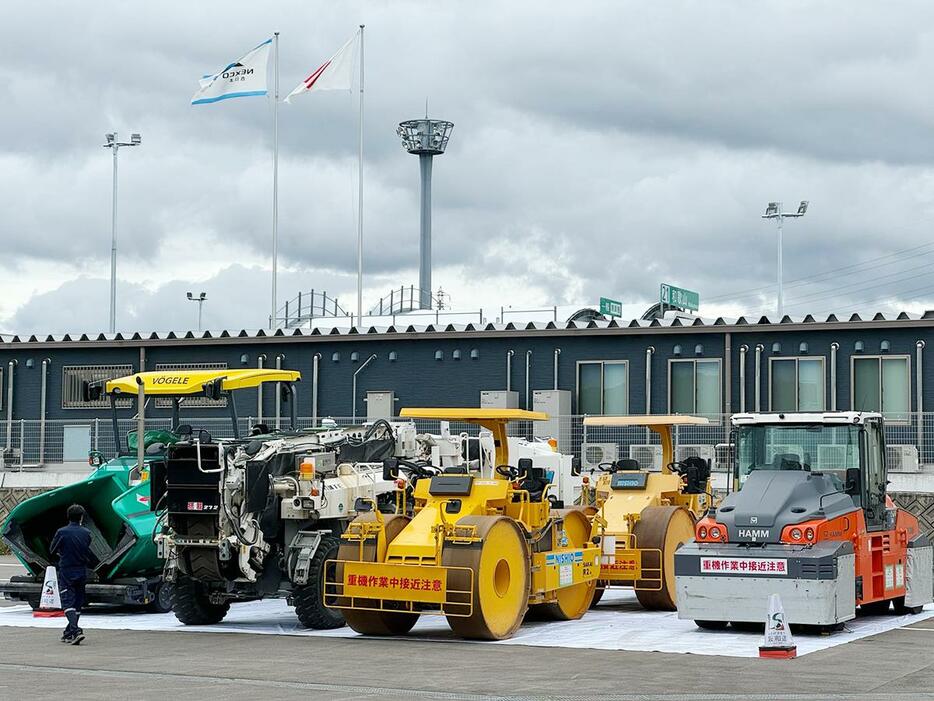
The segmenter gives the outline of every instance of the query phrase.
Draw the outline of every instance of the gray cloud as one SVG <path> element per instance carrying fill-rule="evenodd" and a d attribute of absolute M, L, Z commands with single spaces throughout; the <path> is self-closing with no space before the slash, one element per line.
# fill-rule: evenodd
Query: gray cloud
<path fill-rule="evenodd" d="M 702 299 L 753 289 L 722 304 L 736 312 L 770 310 L 774 296 L 775 228 L 758 218 L 769 199 L 812 200 L 809 216 L 786 226 L 786 279 L 793 280 L 927 243 L 932 210 L 932 95 L 925 87 L 934 64 L 934 36 L 927 31 L 934 9 L 921 1 L 882 6 L 867 0 L 840 7 L 806 2 L 731 2 L 432 3 L 411 1 L 386 4 L 111 3 L 52 6 L 40 3 L 4 8 L 5 59 L 0 70 L 0 237 L 5 275 L 23 275 L 25 259 L 72 271 L 60 284 L 10 298 L 17 311 L 1 321 L 7 328 L 57 331 L 75 328 L 67 303 L 82 299 L 85 328 L 105 326 L 110 232 L 110 160 L 101 143 L 105 130 L 142 131 L 144 145 L 120 154 L 120 275 L 128 306 L 122 315 L 138 329 L 185 325 L 183 291 L 204 283 L 216 290 L 212 309 L 222 326 L 259 327 L 268 312 L 268 255 L 270 239 L 271 107 L 262 98 L 194 108 L 187 103 L 199 77 L 249 49 L 275 28 L 282 32 L 281 93 L 338 48 L 363 20 L 367 28 L 366 242 L 369 304 L 392 285 L 413 283 L 417 252 L 417 165 L 393 135 L 396 122 L 422 114 L 427 96 L 432 114 L 457 123 L 448 152 L 435 163 L 435 282 L 455 287 L 489 276 L 508 281 L 496 290 L 503 303 L 539 294 L 541 304 L 587 302 L 604 293 L 631 302 L 650 302 L 663 279 L 702 291 Z M 354 306 L 356 103 L 352 94 L 308 95 L 280 108 L 280 227 L 283 274 L 280 301 L 323 280 Z M 859 269 L 860 276 L 880 283 L 863 290 L 846 274 L 788 287 L 788 311 L 924 306 L 934 295 L 919 276 L 932 253 L 925 249 L 885 267 Z M 490 302 L 459 298 L 466 308 Z"/>

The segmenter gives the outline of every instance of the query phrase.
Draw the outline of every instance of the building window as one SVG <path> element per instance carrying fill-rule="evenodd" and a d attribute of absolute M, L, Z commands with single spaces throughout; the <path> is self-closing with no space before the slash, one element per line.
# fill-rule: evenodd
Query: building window
<path fill-rule="evenodd" d="M 584 361 L 578 363 L 578 373 L 577 382 L 578 394 L 577 398 L 579 414 L 601 415 L 623 415 L 628 413 L 628 361 Z"/>
<path fill-rule="evenodd" d="M 709 360 L 669 360 L 669 412 L 675 414 L 695 414 L 713 416 L 721 413 L 721 372 L 719 359 Z"/>
<path fill-rule="evenodd" d="M 85 409 L 110 407 L 110 399 L 104 394 L 99 400 L 87 402 L 83 400 L 83 386 L 85 382 L 99 382 L 129 375 L 134 373 L 133 365 L 64 366 L 62 370 L 63 374 L 62 393 L 62 409 Z M 133 399 L 129 398 L 117 399 L 116 406 L 122 408 L 132 407 Z"/>
<path fill-rule="evenodd" d="M 824 367 L 823 358 L 804 357 L 770 358 L 770 382 L 769 386 L 770 410 L 775 412 L 824 411 Z"/>
<path fill-rule="evenodd" d="M 193 370 L 202 371 L 225 370 L 229 367 L 226 362 L 210 362 L 206 363 L 158 363 L 154 366 L 156 371 L 176 371 Z M 192 396 L 184 398 L 181 407 L 227 407 L 227 398 L 223 397 L 218 400 L 209 399 L 205 397 Z M 155 403 L 156 408 L 171 408 L 173 401 L 169 398 L 156 398 Z"/>
<path fill-rule="evenodd" d="M 881 411 L 887 420 L 904 422 L 908 422 L 911 408 L 910 397 L 910 356 L 859 356 L 851 358 L 851 406 L 854 411 Z"/>

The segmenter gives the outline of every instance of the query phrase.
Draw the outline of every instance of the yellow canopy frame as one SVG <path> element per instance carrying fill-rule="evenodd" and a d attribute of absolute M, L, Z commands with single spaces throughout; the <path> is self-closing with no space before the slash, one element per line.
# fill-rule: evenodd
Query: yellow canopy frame
<path fill-rule="evenodd" d="M 672 427 L 683 425 L 709 425 L 709 420 L 704 417 L 685 415 L 630 415 L 628 416 L 586 416 L 583 421 L 584 426 L 607 427 L 645 427 L 659 435 L 663 451 L 662 472 L 670 473 L 669 465 L 674 461 L 674 451 Z"/>
<path fill-rule="evenodd" d="M 251 369 L 217 370 L 180 370 L 143 372 L 107 381 L 104 385 L 104 393 L 109 394 L 118 393 L 137 394 L 139 390 L 138 379 L 142 381 L 145 395 L 176 396 L 199 394 L 205 391 L 205 386 L 221 379 L 221 391 L 229 391 L 255 387 L 268 382 L 296 382 L 301 380 L 301 373 L 297 371 L 255 368 Z"/>
<path fill-rule="evenodd" d="M 516 409 L 449 408 L 403 408 L 400 413 L 400 417 L 456 421 L 480 425 L 493 433 L 495 452 L 495 466 L 507 465 L 509 457 L 508 451 L 507 424 L 512 421 L 540 421 L 549 419 L 548 413 Z"/>

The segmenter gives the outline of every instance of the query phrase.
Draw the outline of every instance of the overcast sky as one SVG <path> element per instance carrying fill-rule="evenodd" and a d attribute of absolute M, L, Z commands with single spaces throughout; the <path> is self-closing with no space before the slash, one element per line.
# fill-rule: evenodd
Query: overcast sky
<path fill-rule="evenodd" d="M 201 74 L 214 72 L 280 30 L 283 96 L 366 23 L 365 307 L 397 285 L 418 283 L 418 167 L 394 134 L 397 122 L 425 114 L 456 123 L 449 147 L 434 168 L 434 286 L 446 289 L 458 309 L 594 304 L 601 295 L 646 307 L 663 281 L 700 291 L 703 315 L 773 312 L 775 291 L 775 226 L 759 218 L 769 200 L 811 201 L 806 217 L 785 223 L 786 313 L 933 308 L 934 220 L 934 6 L 929 2 L 696 1 L 555 3 L 506 1 L 278 2 L 54 2 L 5 3 L 0 31 L 0 330 L 19 332 L 100 331 L 108 326 L 112 158 L 102 146 L 104 132 L 142 132 L 143 146 L 120 151 L 118 329 L 192 329 L 197 312 L 184 293 L 207 291 L 206 328 L 258 328 L 266 323 L 270 297 L 272 100 L 249 98 L 193 107 L 189 103 Z M 355 308 L 356 94 L 329 92 L 303 96 L 280 108 L 280 305 L 301 291 L 325 289 L 349 309 Z"/>

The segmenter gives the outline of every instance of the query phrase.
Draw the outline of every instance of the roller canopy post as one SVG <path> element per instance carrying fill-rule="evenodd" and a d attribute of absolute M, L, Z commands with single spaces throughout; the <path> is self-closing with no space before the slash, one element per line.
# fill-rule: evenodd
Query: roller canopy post
<path fill-rule="evenodd" d="M 119 456 L 123 454 L 121 441 L 119 431 L 119 426 L 116 403 L 116 393 L 110 395 L 112 427 L 115 445 L 115 455 Z"/>
<path fill-rule="evenodd" d="M 239 430 L 239 422 L 237 409 L 235 399 L 235 394 L 230 392 L 227 396 L 228 404 L 233 430 L 233 435 L 235 439 L 240 439 Z"/>
<path fill-rule="evenodd" d="M 137 377 L 138 391 L 137 431 L 137 467 L 142 473 L 145 459 L 145 384 L 141 378 Z"/>
<path fill-rule="evenodd" d="M 297 428 L 297 388 L 291 383 L 286 383 L 285 386 L 289 395 L 288 402 L 289 400 L 290 414 L 291 428 L 294 432 Z"/>

